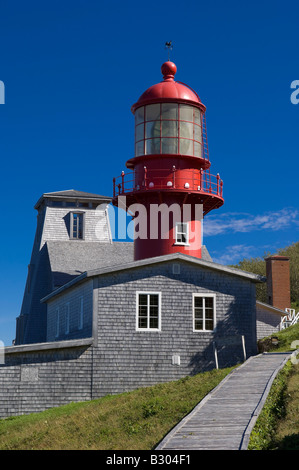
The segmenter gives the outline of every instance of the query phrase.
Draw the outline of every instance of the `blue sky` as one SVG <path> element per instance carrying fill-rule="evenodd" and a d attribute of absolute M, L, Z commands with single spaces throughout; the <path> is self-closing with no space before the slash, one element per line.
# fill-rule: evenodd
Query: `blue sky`
<path fill-rule="evenodd" d="M 134 122 L 130 109 L 145 89 L 162 79 L 160 66 L 168 57 L 163 43 L 172 39 L 174 46 L 170 57 L 177 65 L 176 79 L 186 83 L 196 90 L 207 109 L 207 127 L 212 174 L 220 173 L 224 183 L 225 206 L 207 216 L 204 225 L 204 241 L 215 261 L 234 264 L 244 257 L 261 256 L 298 241 L 299 229 L 298 198 L 299 106 L 291 103 L 291 82 L 299 79 L 298 60 L 298 24 L 299 4 L 294 1 L 229 1 L 150 2 L 96 1 L 80 0 L 43 2 L 0 0 L 0 79 L 5 85 L 5 104 L 0 106 L 1 203 L 0 257 L 1 261 L 0 339 L 8 346 L 15 336 L 15 319 L 19 314 L 36 225 L 35 203 L 44 192 L 74 189 L 112 196 L 112 179 L 125 169 L 125 161 L 133 155 Z"/>

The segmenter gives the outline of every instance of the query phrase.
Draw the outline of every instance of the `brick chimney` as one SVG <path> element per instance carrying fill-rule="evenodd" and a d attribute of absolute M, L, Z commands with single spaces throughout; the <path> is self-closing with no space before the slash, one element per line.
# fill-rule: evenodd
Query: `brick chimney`
<path fill-rule="evenodd" d="M 291 305 L 290 300 L 290 277 L 289 258 L 285 256 L 274 255 L 267 258 L 266 259 L 267 293 L 268 297 L 268 303 L 273 306 L 283 310 L 286 308 L 290 308 Z"/>

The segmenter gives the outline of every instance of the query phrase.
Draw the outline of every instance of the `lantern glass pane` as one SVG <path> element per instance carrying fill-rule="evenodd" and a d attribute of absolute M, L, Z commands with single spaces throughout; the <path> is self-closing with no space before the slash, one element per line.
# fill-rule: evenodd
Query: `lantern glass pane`
<path fill-rule="evenodd" d="M 174 103 L 163 103 L 162 106 L 162 114 L 161 119 L 166 120 L 177 120 L 178 118 L 178 104 Z"/>
<path fill-rule="evenodd" d="M 202 157 L 201 153 L 202 151 L 202 147 L 200 143 L 196 142 L 194 142 L 194 156 L 198 157 Z"/>
<path fill-rule="evenodd" d="M 180 151 L 179 149 L 180 154 L 185 155 L 193 155 L 193 142 L 192 140 L 184 139 L 180 139 Z"/>
<path fill-rule="evenodd" d="M 179 119 L 182 120 L 189 121 L 193 122 L 193 110 L 194 108 L 192 106 L 180 104 L 180 115 Z"/>
<path fill-rule="evenodd" d="M 158 103 L 159 104 L 154 104 L 146 106 L 146 121 L 148 121 L 160 119 L 160 104 Z"/>
<path fill-rule="evenodd" d="M 143 139 L 144 137 L 144 125 L 143 123 L 136 126 L 136 142 Z"/>
<path fill-rule="evenodd" d="M 194 139 L 199 142 L 202 142 L 202 136 L 201 127 L 197 125 L 194 125 Z"/>
<path fill-rule="evenodd" d="M 146 149 L 146 154 L 160 154 L 160 139 L 149 139 L 145 141 Z"/>
<path fill-rule="evenodd" d="M 180 137 L 188 138 L 189 139 L 193 139 L 193 123 L 185 122 L 180 122 Z"/>
<path fill-rule="evenodd" d="M 141 107 L 137 109 L 135 113 L 135 124 L 137 125 L 142 122 L 144 121 L 144 107 Z"/>
<path fill-rule="evenodd" d="M 194 122 L 199 125 L 201 125 L 201 121 L 200 110 L 198 108 L 194 108 Z"/>
<path fill-rule="evenodd" d="M 135 144 L 135 156 L 139 156 L 144 155 L 144 141 L 140 141 Z"/>
<path fill-rule="evenodd" d="M 178 139 L 174 138 L 162 138 L 162 153 L 169 154 L 177 154 L 178 152 Z"/>
<path fill-rule="evenodd" d="M 160 137 L 160 121 L 152 121 L 146 123 L 145 136 L 147 138 L 156 138 Z"/>
<path fill-rule="evenodd" d="M 162 137 L 177 137 L 178 135 L 178 125 L 177 121 L 163 121 L 161 122 L 162 130 Z"/>

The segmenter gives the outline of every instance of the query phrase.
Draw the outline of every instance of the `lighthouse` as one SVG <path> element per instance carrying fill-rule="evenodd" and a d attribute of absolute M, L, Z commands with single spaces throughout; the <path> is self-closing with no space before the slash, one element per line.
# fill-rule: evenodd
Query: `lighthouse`
<path fill-rule="evenodd" d="M 134 259 L 137 260 L 174 253 L 182 253 L 198 258 L 202 257 L 203 217 L 211 211 L 223 205 L 223 183 L 218 173 L 216 176 L 211 174 L 206 125 L 206 108 L 195 91 L 187 85 L 174 79 L 178 67 L 168 59 L 161 67 L 163 79 L 146 90 L 132 107 L 131 110 L 135 117 L 135 155 L 126 162 L 127 171 L 123 171 L 119 177 L 113 179 L 113 204 L 126 210 L 134 218 Z"/>

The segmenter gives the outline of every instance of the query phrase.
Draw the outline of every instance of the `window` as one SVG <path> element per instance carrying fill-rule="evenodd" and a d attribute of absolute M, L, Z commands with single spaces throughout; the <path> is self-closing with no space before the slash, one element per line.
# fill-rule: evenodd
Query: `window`
<path fill-rule="evenodd" d="M 208 294 L 204 295 L 198 294 L 193 294 L 193 331 L 212 331 L 215 327 L 215 303 L 216 299 L 214 294 Z"/>
<path fill-rule="evenodd" d="M 177 244 L 184 245 L 188 245 L 189 241 L 188 228 L 188 223 L 176 223 L 175 242 Z"/>
<path fill-rule="evenodd" d="M 83 306 L 83 297 L 84 296 L 80 297 L 79 306 L 79 323 L 78 327 L 80 330 L 83 329 L 83 315 L 84 311 Z"/>
<path fill-rule="evenodd" d="M 159 293 L 137 292 L 137 321 L 136 330 L 160 330 L 160 311 L 161 303 L 160 298 L 161 294 Z"/>
<path fill-rule="evenodd" d="M 71 234 L 71 238 L 74 239 L 83 239 L 84 233 L 83 234 L 84 224 L 84 213 L 77 213 L 73 212 L 75 213 L 71 213 L 71 228 L 70 226 Z"/>

